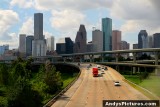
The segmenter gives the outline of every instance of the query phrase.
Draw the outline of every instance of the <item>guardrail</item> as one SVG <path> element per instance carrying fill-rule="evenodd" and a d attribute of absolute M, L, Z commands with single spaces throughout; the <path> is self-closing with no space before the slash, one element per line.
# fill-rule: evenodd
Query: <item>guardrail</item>
<path fill-rule="evenodd" d="M 56 92 L 58 93 L 47 103 L 42 107 L 51 107 L 51 105 L 53 105 L 58 98 L 62 95 L 75 83 L 79 77 L 81 73 L 81 69 L 75 65 L 72 65 L 80 69 L 80 71 L 75 79 L 62 90 L 60 92 Z"/>

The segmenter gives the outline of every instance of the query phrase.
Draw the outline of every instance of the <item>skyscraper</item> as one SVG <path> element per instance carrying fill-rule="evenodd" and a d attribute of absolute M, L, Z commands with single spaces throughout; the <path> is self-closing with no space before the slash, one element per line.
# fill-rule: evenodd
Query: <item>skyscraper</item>
<path fill-rule="evenodd" d="M 112 19 L 108 18 L 102 18 L 102 24 L 103 38 L 103 50 L 106 51 L 111 51 L 112 49 Z"/>
<path fill-rule="evenodd" d="M 32 42 L 34 39 L 35 38 L 31 35 L 29 36 L 27 36 L 26 39 L 26 54 L 27 56 L 31 56 L 32 54 Z"/>
<path fill-rule="evenodd" d="M 153 47 L 156 48 L 160 48 L 160 33 L 157 33 L 153 34 Z"/>
<path fill-rule="evenodd" d="M 78 31 L 75 39 L 74 52 L 75 53 L 82 53 L 86 52 L 87 44 L 86 46 L 87 39 L 86 35 L 87 36 L 86 30 L 84 25 L 80 25 L 79 31 Z"/>
<path fill-rule="evenodd" d="M 148 35 L 146 31 L 147 30 L 141 30 L 138 35 L 138 48 L 140 49 L 144 48 L 148 48 Z"/>
<path fill-rule="evenodd" d="M 103 32 L 97 29 L 96 29 L 92 31 L 92 42 L 93 48 L 93 52 L 99 52 L 103 51 Z"/>
<path fill-rule="evenodd" d="M 0 55 L 3 55 L 5 51 L 9 50 L 9 45 L 3 45 L 1 46 L 0 47 Z"/>
<path fill-rule="evenodd" d="M 112 33 L 112 50 L 121 50 L 121 31 L 115 30 L 113 30 Z"/>
<path fill-rule="evenodd" d="M 34 40 L 43 40 L 44 39 L 43 32 L 43 14 L 41 13 L 35 13 L 34 16 Z"/>
<path fill-rule="evenodd" d="M 49 38 L 47 38 L 47 50 L 50 51 L 54 51 L 54 37 L 52 36 Z"/>
<path fill-rule="evenodd" d="M 46 49 L 47 51 L 46 46 L 46 41 L 43 34 L 43 14 L 41 13 L 35 13 L 34 16 L 34 40 L 32 42 L 32 55 L 33 57 L 38 56 L 46 56 Z"/>
<path fill-rule="evenodd" d="M 133 44 L 133 49 L 138 49 L 138 44 Z"/>
<path fill-rule="evenodd" d="M 19 52 L 21 53 L 25 53 L 26 51 L 26 34 L 20 34 L 19 37 Z"/>

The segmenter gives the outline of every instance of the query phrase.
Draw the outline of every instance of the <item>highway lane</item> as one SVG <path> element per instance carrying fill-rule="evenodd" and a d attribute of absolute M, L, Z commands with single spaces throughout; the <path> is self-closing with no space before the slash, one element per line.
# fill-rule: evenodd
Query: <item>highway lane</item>
<path fill-rule="evenodd" d="M 92 69 L 91 67 L 88 71 L 86 68 L 87 65 L 82 65 L 81 69 L 82 71 L 80 76 L 73 86 L 60 97 L 51 107 L 102 107 L 102 101 L 105 100 L 144 100 L 148 99 L 148 98 L 138 91 L 133 88 L 128 84 L 124 81 L 124 77 L 118 73 L 118 72 L 113 69 L 109 67 L 106 67 L 109 69 L 104 71 L 104 74 L 101 73 L 103 73 L 101 69 L 99 72 L 99 77 L 93 77 L 92 74 Z M 114 86 L 114 81 L 120 81 L 121 85 L 122 86 Z"/>

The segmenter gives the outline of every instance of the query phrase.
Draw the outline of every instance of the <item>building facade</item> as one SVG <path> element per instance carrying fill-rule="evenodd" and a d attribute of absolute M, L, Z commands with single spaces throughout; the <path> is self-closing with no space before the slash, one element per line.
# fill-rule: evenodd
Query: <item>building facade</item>
<path fill-rule="evenodd" d="M 54 37 L 52 36 L 49 38 L 47 38 L 47 50 L 50 51 L 54 51 Z"/>
<path fill-rule="evenodd" d="M 160 33 L 157 33 L 153 34 L 153 47 L 156 48 L 160 48 Z"/>
<path fill-rule="evenodd" d="M 77 33 L 75 40 L 74 49 L 74 53 L 82 53 L 86 52 L 87 44 L 86 46 L 87 38 L 87 33 L 84 25 L 80 25 L 79 31 Z"/>
<path fill-rule="evenodd" d="M 74 46 L 72 39 L 71 41 L 70 37 L 65 37 L 67 38 L 60 38 L 56 45 L 56 52 L 59 54 L 72 54 L 73 52 L 73 44 Z"/>
<path fill-rule="evenodd" d="M 26 39 L 26 54 L 27 56 L 31 56 L 32 54 L 32 42 L 34 39 L 35 38 L 31 35 L 29 36 L 27 36 Z"/>
<path fill-rule="evenodd" d="M 144 48 L 148 48 L 148 32 L 147 34 L 146 30 L 141 30 L 138 35 L 138 48 L 140 49 Z"/>
<path fill-rule="evenodd" d="M 121 31 L 115 30 L 113 30 L 112 33 L 112 50 L 121 50 Z"/>
<path fill-rule="evenodd" d="M 103 39 L 103 50 L 106 51 L 111 51 L 112 49 L 112 19 L 108 18 L 102 18 L 102 25 Z"/>
<path fill-rule="evenodd" d="M 92 31 L 92 42 L 93 48 L 93 52 L 99 52 L 103 51 L 103 32 L 97 29 L 96 29 Z M 87 50 L 88 50 L 88 49 L 87 48 Z"/>
<path fill-rule="evenodd" d="M 74 44 L 70 37 L 66 37 L 65 40 L 66 52 L 66 54 L 72 54 L 73 52 L 73 48 Z"/>
<path fill-rule="evenodd" d="M 47 50 L 46 47 L 47 49 L 46 42 L 46 41 L 43 34 L 43 14 L 41 13 L 35 13 L 34 16 L 34 40 L 32 42 L 32 55 L 33 57 L 40 56 L 46 56 L 46 52 Z"/>
<path fill-rule="evenodd" d="M 148 48 L 153 48 L 153 36 L 151 35 L 149 36 L 148 37 Z"/>
<path fill-rule="evenodd" d="M 19 37 L 19 52 L 25 54 L 26 52 L 26 34 L 20 34 Z"/>
<path fill-rule="evenodd" d="M 133 44 L 133 49 L 138 49 L 138 44 Z"/>
<path fill-rule="evenodd" d="M 4 45 L 0 46 L 0 55 L 2 55 L 6 52 L 5 51 L 9 50 L 9 45 Z"/>

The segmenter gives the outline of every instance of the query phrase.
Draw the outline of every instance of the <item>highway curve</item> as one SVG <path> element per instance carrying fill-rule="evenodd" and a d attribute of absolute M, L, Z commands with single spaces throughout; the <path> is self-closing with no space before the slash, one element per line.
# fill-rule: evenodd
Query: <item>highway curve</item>
<path fill-rule="evenodd" d="M 81 71 L 82 71 L 80 76 L 78 79 L 69 90 L 64 93 L 51 107 L 102 107 L 102 101 L 105 100 L 148 100 L 148 98 L 138 91 L 132 87 L 124 81 L 124 77 L 118 73 L 118 72 L 113 69 L 109 67 L 106 67 L 109 69 L 104 71 L 104 74 L 100 74 L 103 73 L 101 69 L 99 72 L 100 77 L 93 77 L 92 74 L 92 67 L 96 65 L 93 65 L 88 71 L 87 69 L 87 65 L 89 64 L 85 64 L 81 65 Z M 121 86 L 114 86 L 114 81 L 119 81 L 121 84 Z"/>

